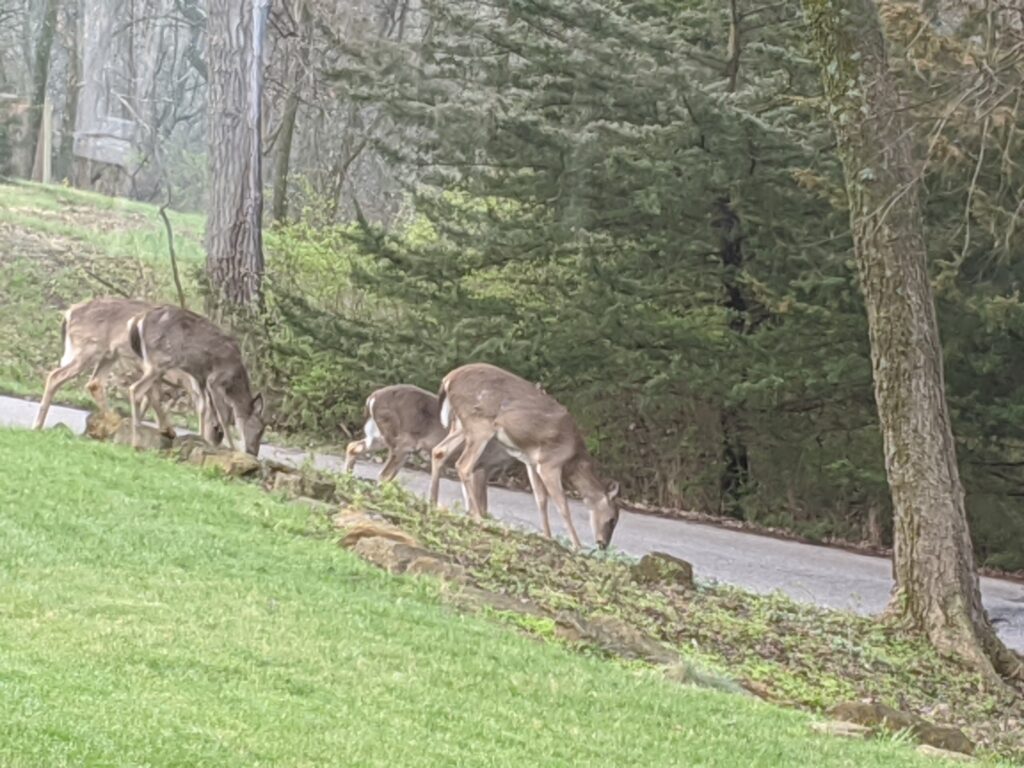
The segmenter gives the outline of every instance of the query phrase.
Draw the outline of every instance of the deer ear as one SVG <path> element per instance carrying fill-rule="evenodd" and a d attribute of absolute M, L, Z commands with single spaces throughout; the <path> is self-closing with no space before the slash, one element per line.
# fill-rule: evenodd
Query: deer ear
<path fill-rule="evenodd" d="M 257 394 L 254 398 L 251 405 L 253 413 L 258 416 L 262 414 L 264 405 L 263 401 L 262 394 Z"/>
<path fill-rule="evenodd" d="M 620 487 L 618 482 L 613 481 L 606 491 L 607 495 L 609 499 L 613 499 L 617 497 L 620 491 Z"/>

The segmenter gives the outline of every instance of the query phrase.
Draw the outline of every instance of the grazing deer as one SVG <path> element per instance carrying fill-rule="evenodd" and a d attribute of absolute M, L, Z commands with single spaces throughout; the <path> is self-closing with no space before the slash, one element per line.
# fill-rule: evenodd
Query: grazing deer
<path fill-rule="evenodd" d="M 366 400 L 364 438 L 349 443 L 346 449 L 346 471 L 351 472 L 358 456 L 364 453 L 384 449 L 388 451 L 387 459 L 377 479 L 378 484 L 394 478 L 411 453 L 421 451 L 431 452 L 446 436 L 447 428 L 440 421 L 440 406 L 436 395 L 413 385 L 392 385 L 376 390 Z M 508 463 L 510 456 L 497 442 L 492 442 L 479 460 L 478 465 L 482 480 L 477 486 L 477 506 L 487 509 L 486 480 L 491 471 Z M 437 492 L 432 484 L 432 503 L 437 504 Z M 467 508 L 471 505 L 463 485 L 464 498 Z"/>
<path fill-rule="evenodd" d="M 106 382 L 109 372 L 119 360 L 128 360 L 134 365 L 137 360 L 131 349 L 127 324 L 131 318 L 155 306 L 146 302 L 120 298 L 98 298 L 74 304 L 65 312 L 62 324 L 62 337 L 64 353 L 59 366 L 48 375 L 43 396 L 34 424 L 35 429 L 42 429 L 54 395 L 61 386 L 90 368 L 93 372 L 85 387 L 104 415 L 110 412 L 106 391 Z M 199 415 L 202 434 L 210 443 L 219 444 L 222 438 L 220 426 L 215 420 L 205 418 L 205 397 L 196 380 L 183 371 L 169 370 L 163 375 L 166 381 L 189 392 Z M 173 435 L 173 430 L 161 405 L 160 388 L 155 386 L 142 409 L 143 414 L 151 404 L 157 416 L 161 431 Z"/>
<path fill-rule="evenodd" d="M 137 428 L 141 400 L 168 370 L 179 369 L 194 378 L 205 395 L 205 401 L 222 427 L 231 449 L 235 451 L 235 441 L 230 428 L 232 424 L 239 430 L 246 451 L 254 456 L 258 454 L 265 423 L 263 419 L 263 400 L 261 395 L 252 396 L 249 377 L 237 341 L 205 317 L 190 311 L 171 306 L 159 306 L 133 317 L 127 324 L 131 349 L 142 359 L 143 375 L 129 388 L 132 411 L 133 443 L 137 441 Z"/>
<path fill-rule="evenodd" d="M 467 488 L 470 501 L 475 503 L 479 475 L 477 462 L 492 439 L 496 439 L 509 453 L 526 465 L 545 535 L 551 535 L 547 509 L 548 498 L 552 499 L 562 516 L 575 548 L 580 549 L 580 541 L 573 524 L 563 485 L 564 480 L 579 493 L 590 512 L 592 530 L 598 547 L 607 548 L 620 516 L 614 500 L 618 493 L 617 482 L 606 488 L 595 472 L 594 465 L 575 422 L 566 408 L 527 380 L 492 365 L 479 363 L 459 367 L 444 377 L 438 397 L 442 407 L 442 420 L 452 423 L 453 430 L 433 451 L 434 464 L 442 462 L 453 448 L 462 447 L 462 454 L 456 465 L 461 480 Z M 473 515 L 480 518 L 484 512 L 478 507 L 470 509 Z"/>

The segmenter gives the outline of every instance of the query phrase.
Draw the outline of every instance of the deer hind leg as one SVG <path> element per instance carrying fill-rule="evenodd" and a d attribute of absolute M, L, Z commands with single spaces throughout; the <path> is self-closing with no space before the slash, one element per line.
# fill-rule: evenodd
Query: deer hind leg
<path fill-rule="evenodd" d="M 540 515 L 544 536 L 549 539 L 552 538 L 548 510 L 548 505 L 549 495 L 544 483 L 539 476 L 536 468 L 530 464 L 525 464 L 527 471 L 531 487 Z"/>
<path fill-rule="evenodd" d="M 44 394 L 33 425 L 33 429 L 42 429 L 53 398 L 59 388 L 71 379 L 82 373 L 88 362 L 86 355 L 79 354 L 57 368 L 51 371 L 47 378 Z"/>
<path fill-rule="evenodd" d="M 469 496 L 470 489 L 463 488 L 467 503 L 467 508 L 471 508 L 474 503 L 480 511 L 483 518 L 490 517 L 488 509 L 488 482 L 489 469 L 486 467 L 478 467 L 473 474 L 473 484 L 472 491 L 475 496 L 471 499 Z"/>
<path fill-rule="evenodd" d="M 351 473 L 356 462 L 358 456 L 368 451 L 368 441 L 364 439 L 359 440 L 351 441 L 346 447 L 346 459 L 344 471 L 347 473 Z"/>
<path fill-rule="evenodd" d="M 573 523 L 568 503 L 562 483 L 562 467 L 543 464 L 537 464 L 536 471 L 539 477 L 562 516 L 569 533 L 574 549 L 581 550 L 581 543 Z"/>
<path fill-rule="evenodd" d="M 456 465 L 458 473 L 465 489 L 470 505 L 470 514 L 478 520 L 485 516 L 485 511 L 479 506 L 479 493 L 477 481 L 477 464 L 487 446 L 492 434 L 466 434 L 466 442 L 463 452 Z"/>
<path fill-rule="evenodd" d="M 143 412 L 140 407 L 144 399 L 150 400 L 149 393 L 160 377 L 160 372 L 148 364 L 144 364 L 142 376 L 129 387 L 129 397 L 131 409 L 132 431 L 132 444 L 136 449 L 139 445 L 138 434 L 138 426 Z"/>
<path fill-rule="evenodd" d="M 106 393 L 106 381 L 116 359 L 113 357 L 104 357 L 97 363 L 89 380 L 86 385 L 86 389 L 97 405 L 102 415 L 108 415 L 111 411 Z"/>
<path fill-rule="evenodd" d="M 440 477 L 442 469 L 453 455 L 463 448 L 465 440 L 464 435 L 459 429 L 450 433 L 431 450 L 431 477 L 429 495 L 429 501 L 434 506 L 438 506 Z"/>
<path fill-rule="evenodd" d="M 377 483 L 380 484 L 387 482 L 393 479 L 404 464 L 411 452 L 411 447 L 404 444 L 389 447 L 388 455 L 385 463 L 377 479 Z"/>

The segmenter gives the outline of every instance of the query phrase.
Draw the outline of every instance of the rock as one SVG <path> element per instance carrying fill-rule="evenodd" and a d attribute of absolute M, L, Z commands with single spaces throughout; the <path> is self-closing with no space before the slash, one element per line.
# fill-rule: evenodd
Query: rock
<path fill-rule="evenodd" d="M 358 539 L 351 549 L 364 559 L 393 574 L 399 574 L 404 573 L 409 564 L 418 558 L 432 556 L 427 550 L 388 538 L 379 537 L 366 537 Z"/>
<path fill-rule="evenodd" d="M 634 580 L 641 584 L 648 584 L 665 583 L 679 586 L 689 589 L 694 587 L 692 564 L 684 560 L 669 554 L 661 552 L 651 552 L 643 556 L 640 561 L 631 567 L 631 572 Z"/>
<path fill-rule="evenodd" d="M 229 476 L 240 477 L 256 473 L 260 468 L 260 463 L 258 459 L 250 454 L 239 452 L 202 452 L 201 466 L 205 468 L 214 468 Z M 195 450 L 192 455 L 199 454 Z"/>
<path fill-rule="evenodd" d="M 275 490 L 281 491 L 290 496 L 304 496 L 320 501 L 329 502 L 333 500 L 336 484 L 332 481 L 320 478 L 305 476 L 299 473 L 279 472 L 274 474 L 271 487 Z"/>
<path fill-rule="evenodd" d="M 50 432 L 60 434 L 66 437 L 74 437 L 75 435 L 74 431 L 65 422 L 58 422 L 48 429 Z"/>
<path fill-rule="evenodd" d="M 447 595 L 448 600 L 463 609 L 477 611 L 484 609 L 506 612 L 512 612 L 537 617 L 550 617 L 549 613 L 539 605 L 528 599 L 485 590 L 471 585 L 465 585 L 456 591 Z"/>
<path fill-rule="evenodd" d="M 839 720 L 831 720 L 833 721 L 817 722 L 811 723 L 811 729 L 815 732 L 833 736 L 837 736 L 851 738 L 865 738 L 871 735 L 871 728 L 861 724 Z"/>
<path fill-rule="evenodd" d="M 582 641 L 596 646 L 608 652 L 627 659 L 637 659 L 656 664 L 676 664 L 680 661 L 678 654 L 617 617 L 599 616 L 588 620 L 578 616 L 561 615 L 557 619 L 557 633 L 565 639 Z"/>
<path fill-rule="evenodd" d="M 918 753 L 929 757 L 962 762 L 971 762 L 975 759 L 968 754 L 957 751 L 952 751 L 943 749 L 927 744 L 921 744 L 915 749 Z"/>
<path fill-rule="evenodd" d="M 421 556 L 411 561 L 404 570 L 406 574 L 431 576 L 449 582 L 464 584 L 469 580 L 466 569 L 458 564 L 452 563 L 438 557 Z"/>
<path fill-rule="evenodd" d="M 279 473 L 274 474 L 271 486 L 273 490 L 280 491 L 290 496 L 296 497 L 302 495 L 302 479 L 301 475 L 294 473 Z"/>
<path fill-rule="evenodd" d="M 828 713 L 837 719 L 856 723 L 869 727 L 879 727 L 889 731 L 909 730 L 921 743 L 941 749 L 967 754 L 973 754 L 975 744 L 958 729 L 953 727 L 935 725 L 916 715 L 896 709 L 877 702 L 843 702 L 831 708 Z"/>
<path fill-rule="evenodd" d="M 118 414 L 112 411 L 104 413 L 102 412 L 92 412 L 87 416 L 85 434 L 89 437 L 96 440 L 105 441 L 110 440 L 114 437 L 122 423 L 126 421 Z"/>
<path fill-rule="evenodd" d="M 206 451 L 213 448 L 201 436 L 193 434 L 186 434 L 175 438 L 172 442 L 172 449 L 177 452 L 181 459 L 187 461 L 194 452 L 198 450 Z"/>
<path fill-rule="evenodd" d="M 340 543 L 343 547 L 351 549 L 362 539 L 373 538 L 386 539 L 409 546 L 418 547 L 418 542 L 410 535 L 401 529 L 388 523 L 369 520 L 363 520 L 344 527 L 345 533 Z"/>
<path fill-rule="evenodd" d="M 153 427 L 143 424 L 138 426 L 138 440 L 134 447 L 144 451 L 158 451 L 169 450 L 172 446 L 173 441 L 170 436 Z M 120 424 L 113 436 L 113 442 L 124 445 L 133 446 L 133 435 L 130 420 L 124 419 Z"/>
<path fill-rule="evenodd" d="M 960 753 L 962 755 L 973 755 L 975 745 L 960 729 L 949 726 L 934 725 L 922 720 L 914 729 L 915 735 L 922 745 L 934 748 L 939 751 Z"/>
<path fill-rule="evenodd" d="M 302 485 L 303 495 L 322 501 L 329 502 L 333 500 L 336 487 L 336 482 L 322 478 L 310 477 L 305 477 Z"/>

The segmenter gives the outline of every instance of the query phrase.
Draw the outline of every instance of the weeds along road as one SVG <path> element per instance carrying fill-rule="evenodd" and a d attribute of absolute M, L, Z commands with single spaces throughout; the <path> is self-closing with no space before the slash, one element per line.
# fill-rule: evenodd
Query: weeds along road
<path fill-rule="evenodd" d="M 657 549 L 690 560 L 699 579 L 719 581 L 764 594 L 779 590 L 798 601 L 865 614 L 877 613 L 885 607 L 892 583 L 890 560 L 882 558 L 719 528 L 715 526 L 624 512 L 614 535 L 613 547 L 635 556 Z M 982 578 L 983 601 L 1002 639 L 1013 648 L 1024 652 L 1024 584 L 994 578 Z M 536 530 L 539 526 L 538 514 L 531 494 L 491 487 L 489 495 L 491 513 L 509 525 Z M 0 425 L 30 427 L 35 414 L 37 403 L 0 396 Z M 79 433 L 84 430 L 86 411 L 54 406 L 48 418 L 48 425 L 62 422 Z M 298 465 L 310 457 L 305 451 L 264 445 L 260 456 Z M 397 478 L 407 489 L 425 495 L 430 477 L 422 472 L 403 470 Z M 592 540 L 588 515 L 580 503 L 573 503 L 574 522 L 585 544 Z M 316 467 L 337 472 L 343 469 L 344 457 L 316 453 L 311 457 Z M 458 484 L 444 479 L 441 490 L 441 503 L 462 503 Z M 355 469 L 360 476 L 373 478 L 380 467 L 362 462 Z M 564 532 L 560 517 L 552 508 L 551 521 L 556 535 Z"/>

